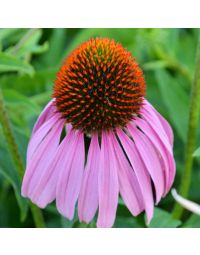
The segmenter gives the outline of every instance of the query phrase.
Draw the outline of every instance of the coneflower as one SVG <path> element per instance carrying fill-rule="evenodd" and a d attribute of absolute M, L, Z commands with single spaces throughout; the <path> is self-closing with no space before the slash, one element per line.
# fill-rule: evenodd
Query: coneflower
<path fill-rule="evenodd" d="M 171 188 L 175 174 L 175 164 L 173 156 L 173 133 L 169 124 L 153 107 L 145 98 L 145 82 L 143 73 L 135 60 L 121 44 L 109 39 L 101 38 L 96 38 L 83 43 L 68 56 L 57 75 L 54 88 L 53 98 L 44 109 L 34 126 L 27 153 L 27 165 L 22 187 L 22 195 L 31 199 L 33 203 L 43 208 L 56 199 L 57 210 L 65 217 L 71 220 L 74 216 L 76 204 L 80 221 L 88 223 L 92 220 L 98 211 L 97 222 L 97 227 L 110 227 L 114 224 L 119 196 L 120 195 L 130 212 L 135 216 L 145 210 L 148 223 L 152 219 L 154 203 L 158 203 L 167 193 Z"/>

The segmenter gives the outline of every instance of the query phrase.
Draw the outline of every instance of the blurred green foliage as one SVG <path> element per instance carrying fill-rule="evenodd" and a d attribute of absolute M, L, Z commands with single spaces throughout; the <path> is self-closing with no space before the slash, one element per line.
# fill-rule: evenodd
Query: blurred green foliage
<path fill-rule="evenodd" d="M 92 37 L 99 36 L 113 38 L 123 44 L 135 57 L 144 71 L 147 85 L 147 98 L 155 107 L 172 125 L 175 136 L 174 152 L 177 166 L 177 173 L 174 186 L 178 187 L 184 162 L 184 147 L 186 139 L 189 108 L 189 96 L 194 73 L 195 57 L 198 34 L 198 29 L 0 29 L 0 85 L 2 89 L 16 139 L 25 164 L 26 147 L 34 123 L 41 110 L 51 97 L 52 89 L 57 71 L 68 53 L 82 42 Z M 20 194 L 20 180 L 8 151 L 0 125 L 0 227 L 34 227 L 32 216 L 28 209 L 27 201 Z M 191 227 L 200 226 L 200 217 L 185 213 L 183 222 L 172 219 L 171 211 L 174 203 L 171 194 L 168 194 L 155 209 L 154 219 L 148 227 Z M 71 223 L 59 215 L 53 203 L 43 211 L 47 227 L 95 227 L 94 221 L 90 225 L 80 224 L 76 216 Z M 120 200 L 115 227 L 146 227 L 143 213 L 137 219 L 132 216 Z M 199 149 L 194 155 L 196 159 L 192 179 L 190 198 L 200 204 L 200 193 L 199 189 L 200 177 L 200 166 Z M 196 145 L 200 147 L 200 128 Z"/>

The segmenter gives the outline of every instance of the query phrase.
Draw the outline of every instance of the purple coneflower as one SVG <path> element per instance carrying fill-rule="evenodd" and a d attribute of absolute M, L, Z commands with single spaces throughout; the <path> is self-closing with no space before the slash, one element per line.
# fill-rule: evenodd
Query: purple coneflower
<path fill-rule="evenodd" d="M 170 125 L 153 107 L 144 97 L 145 93 L 145 83 L 143 73 L 135 60 L 121 45 L 113 40 L 98 38 L 85 42 L 69 55 L 58 73 L 54 88 L 53 98 L 44 109 L 34 126 L 27 153 L 27 165 L 22 187 L 22 195 L 30 199 L 42 209 L 55 200 L 59 212 L 68 219 L 73 220 L 76 203 L 78 204 L 78 214 L 80 221 L 88 223 L 93 219 L 98 210 L 97 227 L 111 227 L 115 220 L 119 194 L 130 211 L 135 217 L 144 210 L 147 216 L 147 223 L 152 219 L 154 203 L 158 203 L 167 193 L 171 188 L 175 174 L 175 165 L 172 148 L 173 144 L 173 134 Z"/>

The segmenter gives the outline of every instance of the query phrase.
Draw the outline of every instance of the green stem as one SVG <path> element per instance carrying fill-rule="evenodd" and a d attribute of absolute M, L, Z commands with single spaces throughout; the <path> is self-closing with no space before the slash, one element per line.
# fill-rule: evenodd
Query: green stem
<path fill-rule="evenodd" d="M 2 129 L 5 136 L 8 147 L 8 149 L 11 155 L 19 175 L 22 180 L 24 173 L 24 167 L 23 162 L 16 143 L 12 130 L 11 124 L 6 109 L 4 102 L 3 94 L 1 88 L 0 89 L 0 122 L 2 125 Z M 35 207 L 30 201 L 30 206 L 35 224 L 36 227 L 43 227 L 45 226 L 42 214 L 39 208 Z"/>
<path fill-rule="evenodd" d="M 193 157 L 192 155 L 195 149 L 195 146 L 196 136 L 198 124 L 200 105 L 200 37 L 199 39 L 197 51 L 197 59 L 193 85 L 192 86 L 191 96 L 190 103 L 190 109 L 189 118 L 188 129 L 187 140 L 185 150 L 185 165 L 184 170 L 181 181 L 179 193 L 186 198 L 188 195 L 191 181 L 193 164 Z M 183 211 L 183 208 L 178 204 L 176 204 L 174 208 L 173 215 L 175 218 L 180 219 L 182 215 Z"/>

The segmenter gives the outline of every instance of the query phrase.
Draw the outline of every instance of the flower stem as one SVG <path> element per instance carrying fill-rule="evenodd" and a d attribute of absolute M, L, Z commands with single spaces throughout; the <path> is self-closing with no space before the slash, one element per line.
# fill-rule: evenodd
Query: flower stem
<path fill-rule="evenodd" d="M 192 174 L 193 161 L 193 157 L 192 155 L 195 149 L 196 134 L 197 132 L 198 123 L 200 107 L 200 37 L 199 39 L 197 49 L 197 55 L 195 72 L 193 85 L 192 86 L 190 103 L 190 107 L 189 120 L 188 127 L 187 140 L 185 150 L 185 166 L 180 185 L 180 189 L 179 191 L 180 195 L 186 198 L 188 197 Z M 180 219 L 182 215 L 184 209 L 178 204 L 176 204 L 174 208 L 173 214 L 174 218 Z"/>
<path fill-rule="evenodd" d="M 2 128 L 8 147 L 8 149 L 10 153 L 15 165 L 19 175 L 22 180 L 24 172 L 24 167 L 23 162 L 16 143 L 15 138 L 13 134 L 11 124 L 6 109 L 4 102 L 3 94 L 1 88 L 0 89 L 0 123 L 2 124 Z M 33 217 L 35 224 L 36 227 L 43 227 L 45 226 L 42 214 L 39 208 L 35 207 L 30 201 L 30 206 Z"/>

